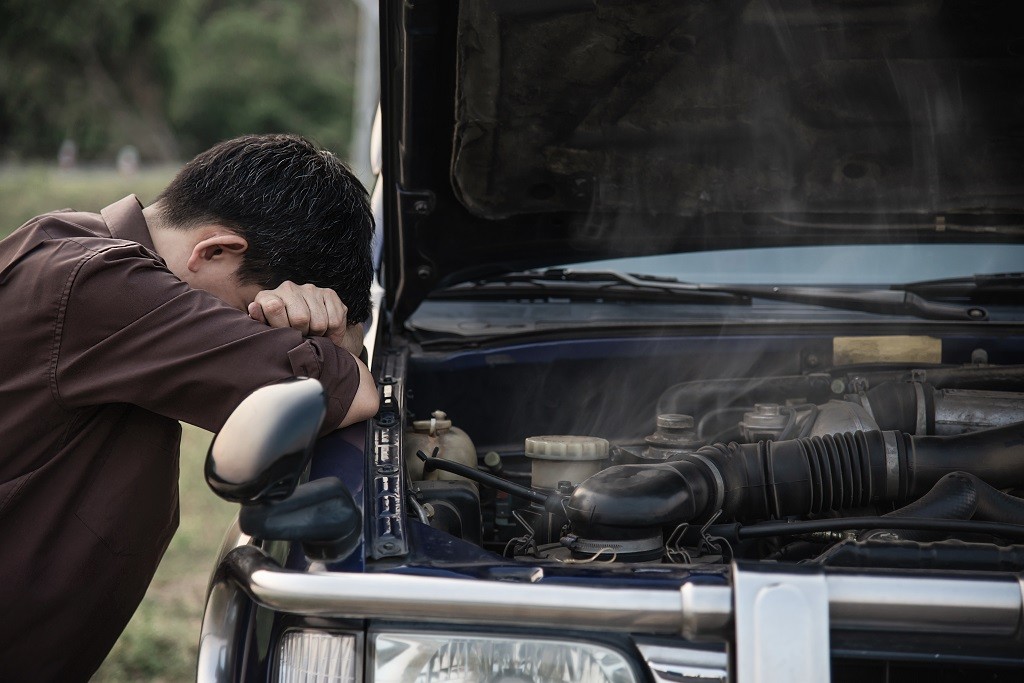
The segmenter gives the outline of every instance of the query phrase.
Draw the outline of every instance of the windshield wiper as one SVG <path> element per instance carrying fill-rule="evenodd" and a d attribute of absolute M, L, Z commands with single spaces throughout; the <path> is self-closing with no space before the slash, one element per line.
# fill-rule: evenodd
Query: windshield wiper
<path fill-rule="evenodd" d="M 980 321 L 989 318 L 986 310 L 977 306 L 963 306 L 932 301 L 914 292 L 901 289 L 851 288 L 836 289 L 814 286 L 739 286 L 710 286 L 718 290 L 745 294 L 752 297 L 879 314 L 904 315 L 932 320 L 963 320 Z"/>
<path fill-rule="evenodd" d="M 512 273 L 475 281 L 460 283 L 432 293 L 430 299 L 509 299 L 554 298 L 593 301 L 662 301 L 674 303 L 689 303 L 737 305 L 750 305 L 750 298 L 746 295 L 720 291 L 704 291 L 696 284 L 681 282 L 674 278 L 622 273 L 614 271 L 550 269 Z"/>
<path fill-rule="evenodd" d="M 1021 302 L 1024 291 L 1024 272 L 1011 272 L 1009 273 L 980 274 L 964 277 L 929 280 L 908 283 L 900 286 L 901 290 L 911 292 L 933 298 L 965 299 L 973 301 L 988 301 L 1007 300 L 1011 302 Z"/>
<path fill-rule="evenodd" d="M 815 286 L 725 285 L 683 282 L 674 278 L 630 274 L 611 271 L 553 269 L 515 273 L 472 282 L 461 283 L 432 294 L 431 298 L 452 299 L 484 298 L 489 299 L 530 298 L 561 298 L 595 300 L 660 300 L 678 303 L 706 303 L 734 305 L 748 305 L 755 298 L 890 315 L 903 315 L 933 320 L 987 320 L 988 314 L 983 308 L 930 301 L 914 291 L 888 288 L 842 288 Z"/>

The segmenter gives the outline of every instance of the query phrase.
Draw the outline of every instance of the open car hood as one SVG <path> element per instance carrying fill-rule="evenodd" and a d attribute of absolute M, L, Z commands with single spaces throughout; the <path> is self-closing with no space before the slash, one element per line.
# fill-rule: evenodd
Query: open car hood
<path fill-rule="evenodd" d="M 1018 223 L 1024 182 L 1024 38 L 1013 4 L 939 0 L 856 2 L 833 0 L 544 0 L 409 0 L 384 3 L 382 14 L 386 235 L 385 277 L 396 319 L 401 320 L 435 287 L 497 272 L 614 257 L 747 246 L 1000 239 L 984 229 L 989 223 Z"/>

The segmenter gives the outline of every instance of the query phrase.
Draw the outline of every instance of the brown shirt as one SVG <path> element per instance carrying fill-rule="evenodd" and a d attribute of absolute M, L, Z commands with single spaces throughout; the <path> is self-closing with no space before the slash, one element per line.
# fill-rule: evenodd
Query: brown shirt
<path fill-rule="evenodd" d="M 176 278 L 155 253 L 139 203 L 132 195 L 95 214 L 57 211 L 34 219 L 0 243 L 0 680 L 85 680 L 98 667 L 142 598 L 178 521 L 178 419 L 216 432 L 243 397 L 257 387 L 297 374 L 319 378 L 330 398 L 326 425 L 338 425 L 352 402 L 360 378 L 353 357 L 322 338 L 305 339 L 294 329 L 273 329 Z"/>

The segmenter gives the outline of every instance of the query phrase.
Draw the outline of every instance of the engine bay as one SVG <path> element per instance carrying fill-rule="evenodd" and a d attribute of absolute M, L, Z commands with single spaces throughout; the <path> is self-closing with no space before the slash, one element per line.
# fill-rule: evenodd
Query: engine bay
<path fill-rule="evenodd" d="M 743 560 L 853 567 L 1022 571 L 1024 562 L 1024 497 L 1024 374 L 1009 339 L 987 344 L 961 340 L 946 344 L 940 362 L 873 360 L 845 363 L 820 340 L 759 338 L 745 358 L 725 357 L 737 339 L 724 339 L 716 349 L 695 341 L 628 339 L 602 358 L 566 341 L 560 350 L 488 349 L 469 354 L 426 354 L 410 358 L 403 451 L 410 514 L 419 521 L 510 560 L 538 564 L 640 567 L 654 565 L 709 566 Z M 739 365 L 766 369 L 765 375 L 733 375 Z M 729 373 L 709 376 L 712 355 Z"/>

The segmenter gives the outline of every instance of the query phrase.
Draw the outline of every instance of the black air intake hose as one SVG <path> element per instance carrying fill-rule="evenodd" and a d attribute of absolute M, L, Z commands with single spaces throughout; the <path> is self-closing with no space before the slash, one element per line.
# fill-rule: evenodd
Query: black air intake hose
<path fill-rule="evenodd" d="M 818 513 L 893 501 L 900 502 L 917 499 L 949 472 L 970 472 L 998 488 L 1024 484 L 1024 422 L 1004 427 L 956 436 L 915 436 L 893 431 L 859 432 L 754 444 L 717 444 L 704 447 L 673 462 L 654 465 L 624 465 L 609 467 L 581 483 L 565 504 L 574 532 L 589 538 L 617 537 L 624 529 L 703 521 L 720 509 L 725 520 L 748 521 Z"/>

